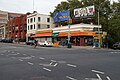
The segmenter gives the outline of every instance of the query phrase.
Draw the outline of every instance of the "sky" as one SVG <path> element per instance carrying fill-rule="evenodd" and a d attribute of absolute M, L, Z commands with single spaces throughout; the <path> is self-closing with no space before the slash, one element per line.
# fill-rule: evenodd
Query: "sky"
<path fill-rule="evenodd" d="M 36 11 L 41 14 L 49 14 L 49 12 L 53 12 L 55 8 L 56 5 L 57 7 L 57 3 L 58 4 L 62 1 L 66 1 L 66 0 L 0 0 L 0 10 L 11 12 L 18 13 L 24 13 Z M 34 1 L 34 10 L 33 7 L 33 1 Z M 117 1 L 119 0 L 115 0 L 113 1 Z"/>

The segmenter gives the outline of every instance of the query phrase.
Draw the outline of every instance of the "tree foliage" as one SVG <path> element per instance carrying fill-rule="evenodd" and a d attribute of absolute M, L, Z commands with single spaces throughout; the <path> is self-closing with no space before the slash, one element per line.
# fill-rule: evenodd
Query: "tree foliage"
<path fill-rule="evenodd" d="M 70 16 L 73 20 L 78 21 L 78 23 L 84 22 L 82 23 L 88 23 L 92 22 L 94 24 L 98 24 L 98 12 L 99 10 L 99 15 L 100 17 L 99 22 L 100 20 L 100 25 L 102 25 L 102 27 L 103 31 L 109 32 L 108 33 L 109 36 L 108 37 L 109 40 L 112 40 L 113 43 L 117 41 L 120 41 L 120 0 L 117 2 L 113 2 L 113 4 L 110 3 L 110 0 L 66 0 L 68 1 L 64 1 L 59 4 L 56 6 L 54 11 L 52 12 L 50 12 L 50 16 L 53 17 L 53 14 L 56 12 L 64 11 L 65 10 L 69 10 L 70 12 Z M 90 6 L 93 5 L 95 6 L 95 16 L 94 18 L 90 20 L 86 19 L 77 19 L 79 20 L 74 19 L 74 9 L 79 8 Z"/>

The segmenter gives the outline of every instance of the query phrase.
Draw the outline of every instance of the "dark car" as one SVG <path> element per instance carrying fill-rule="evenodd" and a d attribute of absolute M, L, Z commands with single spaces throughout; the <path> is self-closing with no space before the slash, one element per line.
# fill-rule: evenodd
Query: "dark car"
<path fill-rule="evenodd" d="M 120 42 L 115 42 L 117 43 L 113 44 L 112 48 L 115 49 L 120 49 Z"/>
<path fill-rule="evenodd" d="M 28 40 L 30 41 L 26 42 L 26 45 L 34 45 L 35 41 L 36 40 Z"/>

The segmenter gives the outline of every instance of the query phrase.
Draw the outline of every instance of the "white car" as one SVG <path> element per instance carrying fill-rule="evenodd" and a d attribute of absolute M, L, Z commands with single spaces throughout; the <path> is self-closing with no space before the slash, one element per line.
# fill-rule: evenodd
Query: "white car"
<path fill-rule="evenodd" d="M 52 47 L 53 45 L 53 43 L 48 41 L 43 41 L 45 42 L 39 42 L 37 43 L 41 46 L 45 46 L 48 47 L 46 46 Z"/>

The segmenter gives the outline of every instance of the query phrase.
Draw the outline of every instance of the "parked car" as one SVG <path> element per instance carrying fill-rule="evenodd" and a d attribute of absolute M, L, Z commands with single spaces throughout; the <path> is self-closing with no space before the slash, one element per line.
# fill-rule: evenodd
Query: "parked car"
<path fill-rule="evenodd" d="M 49 41 L 46 41 L 42 42 L 38 42 L 39 45 L 45 47 L 52 47 L 53 45 L 53 43 Z"/>
<path fill-rule="evenodd" d="M 26 42 L 26 45 L 34 45 L 35 41 L 36 40 L 30 40 Z"/>
<path fill-rule="evenodd" d="M 115 49 L 120 49 L 120 42 L 115 42 L 117 43 L 113 44 L 112 48 Z"/>

